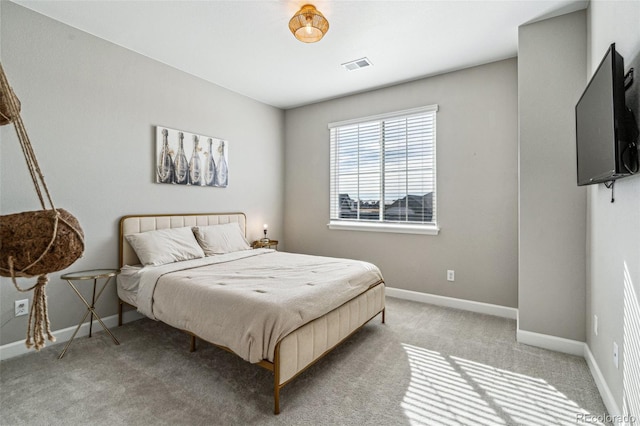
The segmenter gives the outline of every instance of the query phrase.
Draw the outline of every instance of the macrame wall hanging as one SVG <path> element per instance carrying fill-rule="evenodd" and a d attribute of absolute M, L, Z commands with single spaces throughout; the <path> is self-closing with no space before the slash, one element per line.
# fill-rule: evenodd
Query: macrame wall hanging
<path fill-rule="evenodd" d="M 0 276 L 10 277 L 13 284 L 19 292 L 34 291 L 32 305 L 30 310 L 25 344 L 29 348 L 41 349 L 45 344 L 45 337 L 54 342 L 55 338 L 51 333 L 50 328 L 45 290 L 49 273 L 65 269 L 82 256 L 84 249 L 84 234 L 77 219 L 69 212 L 55 207 L 20 115 L 21 104 L 10 86 L 1 64 L 0 65 L 0 126 L 13 122 L 42 210 L 25 212 L 0 216 Z M 37 277 L 36 284 L 27 288 L 21 288 L 17 282 L 17 278 L 32 278 Z"/>

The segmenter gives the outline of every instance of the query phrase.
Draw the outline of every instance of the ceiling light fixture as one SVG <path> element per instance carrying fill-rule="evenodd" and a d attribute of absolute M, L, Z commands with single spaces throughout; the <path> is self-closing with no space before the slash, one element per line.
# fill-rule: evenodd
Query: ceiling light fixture
<path fill-rule="evenodd" d="M 321 40 L 328 30 L 329 28 L 329 24 L 327 20 L 320 11 L 318 11 L 312 4 L 306 4 L 293 16 L 289 22 L 289 28 L 295 37 L 299 40 L 306 43 L 313 43 Z"/>

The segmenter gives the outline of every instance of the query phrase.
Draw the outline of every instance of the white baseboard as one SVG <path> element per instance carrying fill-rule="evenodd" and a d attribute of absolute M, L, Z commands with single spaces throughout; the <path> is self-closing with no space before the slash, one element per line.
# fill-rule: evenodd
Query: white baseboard
<path fill-rule="evenodd" d="M 598 389 L 609 414 L 613 418 L 622 418 L 622 413 L 614 398 L 612 393 L 606 382 L 602 373 L 588 345 L 585 342 L 584 347 L 584 351 L 583 355 L 588 365 Z"/>
<path fill-rule="evenodd" d="M 25 339 L 0 346 L 0 361 L 11 358 L 33 351 L 35 349 L 28 349 L 25 345 Z M 47 346 L 56 345 L 67 342 L 71 337 L 77 326 L 78 325 L 58 330 L 52 333 L 56 339 L 56 343 L 47 341 Z M 123 323 L 131 322 L 145 317 L 136 311 L 132 310 L 123 312 Z M 102 319 L 105 325 L 110 329 L 117 326 L 118 322 L 118 314 L 103 318 Z M 80 328 L 75 338 L 89 335 L 89 321 L 86 321 Z M 104 331 L 98 321 L 94 319 L 92 328 L 94 332 L 99 332 Z"/>
<path fill-rule="evenodd" d="M 559 352 L 579 356 L 584 356 L 584 349 L 585 343 L 569 339 L 538 333 L 522 330 L 518 328 L 516 338 L 518 343 L 521 343 Z"/>
<path fill-rule="evenodd" d="M 386 287 L 385 292 L 388 296 L 406 300 L 414 301 L 463 310 L 490 315 L 512 319 L 516 319 L 518 310 L 514 308 L 491 304 L 431 294 L 418 292 L 390 287 Z"/>

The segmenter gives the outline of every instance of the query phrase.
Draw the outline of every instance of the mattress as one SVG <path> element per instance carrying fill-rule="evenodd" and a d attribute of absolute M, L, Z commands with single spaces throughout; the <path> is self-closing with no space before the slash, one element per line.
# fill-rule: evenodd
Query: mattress
<path fill-rule="evenodd" d="M 140 281 L 140 274 L 143 268 L 143 265 L 136 265 L 132 266 L 126 265 L 121 268 L 120 273 L 117 277 L 117 293 L 119 298 L 126 303 L 133 306 L 137 306 L 137 293 Z"/>
<path fill-rule="evenodd" d="M 132 301 L 141 313 L 180 329 L 185 330 L 213 343 L 227 347 L 244 359 L 254 363 L 264 360 L 273 361 L 276 344 L 289 333 L 337 308 L 382 282 L 382 277 L 378 268 L 368 262 L 279 252 L 267 249 L 258 249 L 152 267 L 124 267 L 118 279 L 118 294 Z"/>

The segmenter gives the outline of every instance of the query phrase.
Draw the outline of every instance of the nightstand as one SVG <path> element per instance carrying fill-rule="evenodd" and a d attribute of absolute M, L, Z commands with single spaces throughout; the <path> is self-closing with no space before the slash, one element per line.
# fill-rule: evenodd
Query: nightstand
<path fill-rule="evenodd" d="M 93 318 L 95 317 L 104 330 L 108 333 L 116 345 L 120 344 L 113 334 L 109 330 L 95 311 L 95 306 L 96 302 L 100 297 L 110 280 L 120 272 L 118 269 L 98 269 L 64 274 L 60 277 L 67 282 L 84 304 L 87 310 L 58 358 L 62 359 L 77 333 L 83 324 L 86 318 L 90 315 L 89 328 L 89 337 L 92 337 L 92 328 Z M 86 280 L 93 280 L 93 289 L 91 303 L 87 301 L 74 284 L 73 281 L 83 281 Z M 103 285 L 96 296 L 96 290 L 98 279 L 106 279 Z"/>
<path fill-rule="evenodd" d="M 260 240 L 255 240 L 251 245 L 253 249 L 262 248 L 272 248 L 276 250 L 277 250 L 278 240 L 269 240 L 268 242 L 264 242 Z"/>

